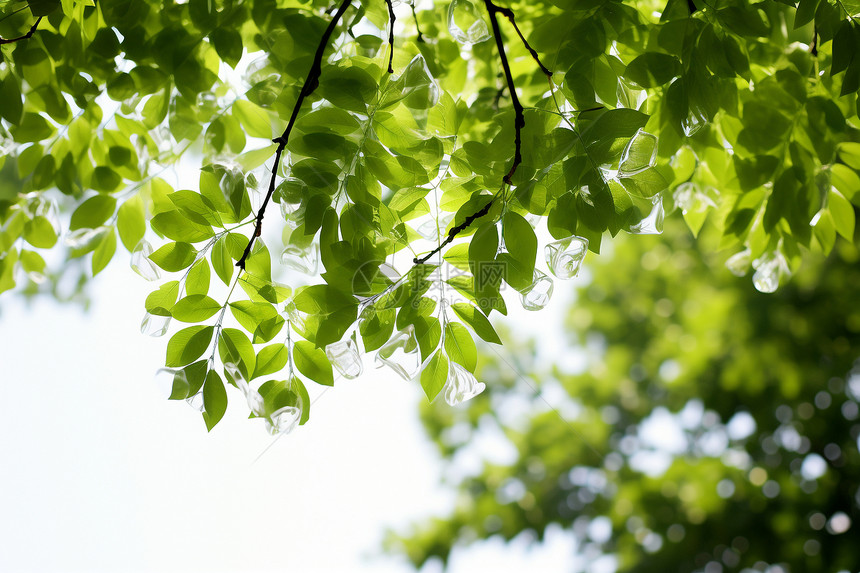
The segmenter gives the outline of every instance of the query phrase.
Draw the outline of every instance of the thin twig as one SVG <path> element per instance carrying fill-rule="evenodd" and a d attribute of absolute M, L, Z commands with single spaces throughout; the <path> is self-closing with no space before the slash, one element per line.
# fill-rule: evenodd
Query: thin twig
<path fill-rule="evenodd" d="M 389 36 L 388 42 L 390 47 L 389 54 L 388 73 L 391 74 L 394 72 L 393 67 L 394 39 L 394 28 L 396 17 L 393 9 L 392 0 L 385 0 L 388 8 L 390 21 Z"/>
<path fill-rule="evenodd" d="M 429 253 L 422 257 L 416 257 L 412 260 L 414 264 L 423 264 L 431 258 L 454 240 L 459 233 L 463 231 L 471 225 L 473 221 L 487 214 L 498 196 L 498 193 L 479 210 L 466 218 L 463 223 L 451 228 L 445 240 Z"/>
<path fill-rule="evenodd" d="M 290 134 L 293 128 L 305 98 L 312 94 L 319 84 L 323 56 L 332 34 L 339 20 L 351 4 L 352 0 L 343 0 L 324 33 L 319 44 L 312 64 L 293 110 L 287 126 L 282 135 L 272 141 L 278 144 L 269 187 L 266 197 L 256 216 L 256 227 L 241 257 L 235 265 L 243 270 L 256 238 L 262 234 L 262 223 L 266 208 L 271 199 L 274 192 L 277 172 L 282 154 L 288 142 Z"/>
<path fill-rule="evenodd" d="M 0 38 L 0 45 L 9 44 L 17 42 L 23 40 L 31 38 L 37 29 L 43 17 L 39 16 L 27 33 L 19 37 L 10 39 L 6 39 Z"/>
<path fill-rule="evenodd" d="M 415 3 L 413 0 L 410 4 L 411 9 L 415 25 L 417 32 L 417 42 L 424 43 L 425 41 L 424 39 L 418 23 L 418 19 L 415 7 Z"/>

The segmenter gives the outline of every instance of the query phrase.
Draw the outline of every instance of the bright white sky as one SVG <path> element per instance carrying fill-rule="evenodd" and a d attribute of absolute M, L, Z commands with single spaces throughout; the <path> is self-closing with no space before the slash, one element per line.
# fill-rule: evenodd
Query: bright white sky
<path fill-rule="evenodd" d="M 0 398 L 0 571 L 371 571 L 384 573 L 411 571 L 401 559 L 381 556 L 380 543 L 386 528 L 401 528 L 425 515 L 442 514 L 455 503 L 453 493 L 440 487 L 441 466 L 417 418 L 417 401 L 423 398 L 419 385 L 373 369 L 365 358 L 366 373 L 359 380 L 340 381 L 314 404 L 310 424 L 281 439 L 255 463 L 255 459 L 272 441 L 258 420 L 248 420 L 239 391 L 229 389 L 231 404 L 224 420 L 208 435 L 201 417 L 184 403 L 162 400 L 153 375 L 162 366 L 167 338 L 149 338 L 139 333 L 144 297 L 154 287 L 132 273 L 120 253 L 93 285 L 90 312 L 44 300 L 27 309 L 19 298 L 4 298 L 0 320 L 0 362 L 3 370 Z M 569 571 L 574 563 L 574 545 L 569 535 L 553 529 L 544 547 L 531 548 L 522 540 L 506 548 L 496 539 L 454 553 L 451 571 Z M 525 329 L 546 331 L 548 321 L 558 323 L 563 301 L 561 295 L 553 306 L 538 314 L 520 313 L 533 323 L 518 321 Z M 556 284 L 557 291 L 573 287 L 570 282 Z"/>

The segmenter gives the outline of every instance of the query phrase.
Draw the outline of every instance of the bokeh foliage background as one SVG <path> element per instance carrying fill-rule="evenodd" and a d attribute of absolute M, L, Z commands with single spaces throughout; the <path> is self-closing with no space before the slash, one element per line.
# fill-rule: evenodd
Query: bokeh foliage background
<path fill-rule="evenodd" d="M 572 372 L 544 359 L 536 362 L 540 341 L 521 340 L 512 358 L 485 351 L 478 369 L 479 379 L 500 380 L 462 410 L 430 405 L 422 411 L 425 425 L 451 470 L 472 456 L 478 435 L 499 427 L 517 454 L 511 464 L 485 463 L 476 475 L 453 472 L 460 502 L 452 514 L 391 537 L 391 546 L 420 564 L 433 557 L 448 558 L 453 547 L 496 535 L 508 540 L 522 534 L 539 539 L 552 523 L 573 532 L 587 558 L 615 555 L 620 571 L 732 571 L 780 565 L 784 571 L 853 571 L 860 564 L 855 539 L 860 493 L 860 413 L 860 308 L 856 305 L 860 271 L 857 243 L 840 241 L 828 260 L 811 263 L 777 294 L 766 295 L 732 276 L 706 244 L 713 236 L 693 240 L 675 217 L 661 238 L 627 237 L 609 256 L 591 262 L 592 275 L 567 313 L 569 351 L 584 347 L 586 360 Z"/>

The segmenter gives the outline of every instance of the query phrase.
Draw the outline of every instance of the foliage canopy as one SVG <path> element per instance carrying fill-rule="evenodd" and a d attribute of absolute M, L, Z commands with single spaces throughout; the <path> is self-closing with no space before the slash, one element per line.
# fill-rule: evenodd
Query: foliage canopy
<path fill-rule="evenodd" d="M 680 209 L 694 235 L 710 220 L 739 275 L 752 265 L 757 289 L 770 292 L 801 263 L 801 253 L 828 254 L 840 236 L 852 238 L 860 180 L 858 99 L 860 38 L 855 0 L 651 1 L 561 0 L 499 4 L 466 0 L 412 5 L 376 0 L 282 0 L 111 1 L 35 0 L 0 3 L 0 148 L 0 290 L 57 290 L 64 272 L 80 285 L 106 267 L 122 244 L 139 275 L 159 282 L 145 303 L 144 333 L 164 336 L 172 324 L 184 323 L 167 341 L 164 377 L 170 378 L 171 396 L 200 408 L 210 429 L 227 407 L 226 384 L 242 389 L 253 416 L 263 418 L 272 431 L 285 431 L 309 419 L 308 379 L 326 386 L 362 371 L 362 352 L 378 352 L 376 360 L 421 383 L 430 400 L 441 392 L 455 404 L 484 389 L 475 377 L 475 337 L 500 343 L 489 316 L 508 313 L 502 291 L 511 288 L 532 311 L 545 304 L 553 280 L 537 267 L 540 252 L 556 279 L 575 276 L 586 249 L 598 254 L 606 236 L 660 233 L 665 209 Z M 46 265 L 44 252 L 56 253 L 57 268 Z M 269 246 L 278 244 L 280 266 L 274 264 Z"/>

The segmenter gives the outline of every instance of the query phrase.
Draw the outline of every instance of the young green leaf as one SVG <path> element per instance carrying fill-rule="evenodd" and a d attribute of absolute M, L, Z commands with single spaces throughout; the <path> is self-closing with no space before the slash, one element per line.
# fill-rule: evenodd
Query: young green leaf
<path fill-rule="evenodd" d="M 437 396 L 444 386 L 447 380 L 449 364 L 445 354 L 440 348 L 431 358 L 422 371 L 420 376 L 421 384 L 429 401 L 431 401 Z"/>
<path fill-rule="evenodd" d="M 214 327 L 210 326 L 197 325 L 183 329 L 174 334 L 167 344 L 166 366 L 171 367 L 184 366 L 193 362 L 197 359 L 205 352 L 211 341 L 214 331 Z"/>
<path fill-rule="evenodd" d="M 312 343 L 305 341 L 298 341 L 294 343 L 293 354 L 296 366 L 300 372 L 312 380 L 323 385 L 332 386 L 334 382 L 332 368 L 323 350 L 315 347 Z"/>
<path fill-rule="evenodd" d="M 460 319 L 470 326 L 475 333 L 485 341 L 497 344 L 502 344 L 500 339 L 488 319 L 475 307 L 467 303 L 456 303 L 450 306 Z"/>

